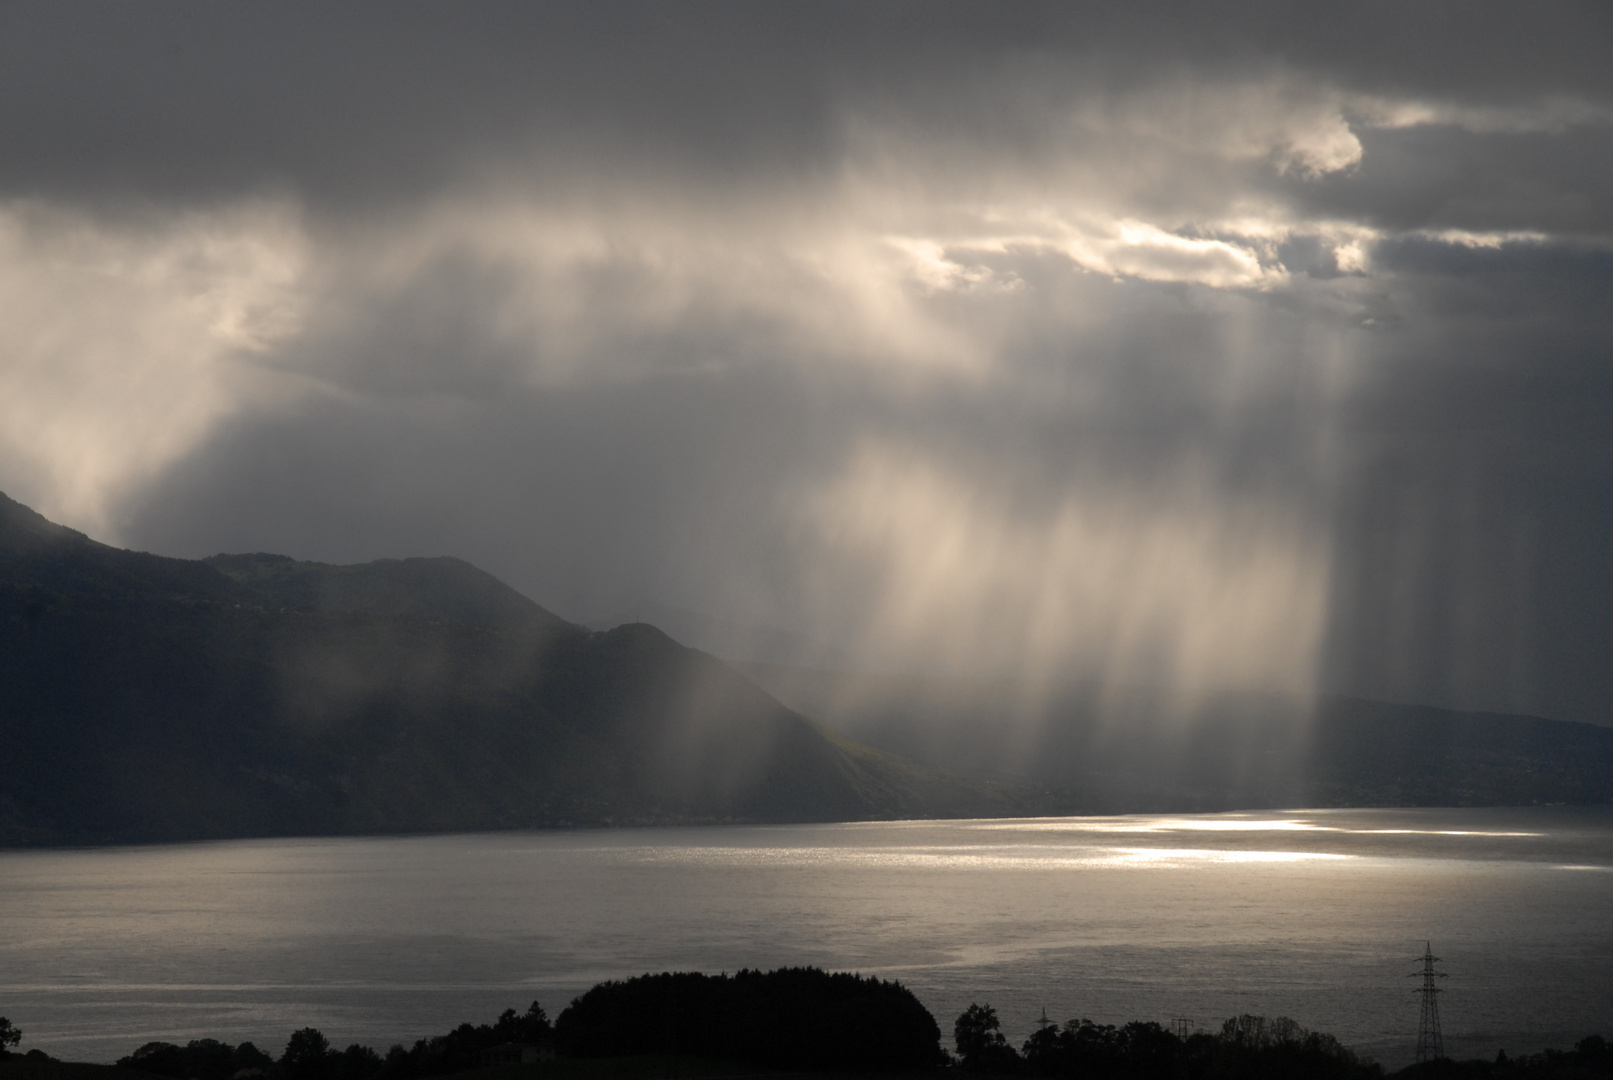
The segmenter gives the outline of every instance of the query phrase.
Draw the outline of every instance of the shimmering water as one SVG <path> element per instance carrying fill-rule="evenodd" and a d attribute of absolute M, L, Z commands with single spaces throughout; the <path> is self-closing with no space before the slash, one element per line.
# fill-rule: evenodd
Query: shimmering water
<path fill-rule="evenodd" d="M 25 1045 L 75 1059 L 109 1061 L 149 1039 L 218 1038 L 278 1050 L 294 1027 L 319 1026 L 336 1044 L 405 1042 L 539 998 L 552 1015 L 595 981 L 653 970 L 819 965 L 900 979 L 915 990 L 946 1030 L 969 1001 L 991 1001 L 1018 1042 L 1041 1013 L 1109 1022 L 1184 1017 L 1207 1029 L 1238 1012 L 1291 1015 L 1394 1067 L 1410 1059 L 1419 1014 L 1410 973 L 1429 938 L 1449 974 L 1441 1001 L 1448 1051 L 1463 1057 L 1567 1045 L 1595 1029 L 1613 1037 L 1613 812 L 1566 809 L 1320 811 L 1179 817 L 1127 817 L 491 834 L 406 838 L 254 841 L 159 847 L 0 854 L 0 1011 L 25 1031 Z"/>

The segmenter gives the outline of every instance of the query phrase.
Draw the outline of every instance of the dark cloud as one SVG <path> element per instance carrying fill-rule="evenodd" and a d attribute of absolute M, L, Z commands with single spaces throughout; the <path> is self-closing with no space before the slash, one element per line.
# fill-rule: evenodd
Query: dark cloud
<path fill-rule="evenodd" d="M 1410 241 L 1386 246 L 1380 261 L 1394 272 L 1406 320 L 1347 409 L 1353 462 L 1341 497 L 1333 648 L 1339 684 L 1391 698 L 1453 701 L 1485 709 L 1525 709 L 1605 723 L 1611 670 L 1593 657 L 1613 628 L 1613 569 L 1604 556 L 1613 533 L 1608 484 L 1613 480 L 1613 312 L 1604 301 L 1613 283 L 1613 257 L 1606 253 L 1518 242 L 1493 250 Z"/>
<path fill-rule="evenodd" d="M 1398 130 L 1362 130 L 1363 158 L 1359 169 L 1313 182 L 1287 180 L 1284 192 L 1312 213 L 1361 221 L 1396 232 L 1419 230 L 1465 230 L 1477 232 L 1537 231 L 1555 234 L 1613 236 L 1613 210 L 1604 194 L 1605 178 L 1613 168 L 1613 123 L 1565 132 L 1473 132 L 1447 124 Z"/>
<path fill-rule="evenodd" d="M 1013 104 L 980 98 L 981 82 L 1015 69 L 1043 69 L 1124 89 L 1192 70 L 1219 76 L 1288 67 L 1347 89 L 1515 106 L 1566 94 L 1607 101 L 1613 89 L 1604 56 L 1613 18 L 1601 4 L 1356 4 L 1298 11 L 1285 4 L 1030 4 L 991 9 L 964 3 L 829 3 L 762 8 L 746 3 L 485 3 L 469 9 L 413 2 L 381 6 L 102 4 L 66 12 L 51 3 L 11 4 L 0 17 L 0 186 L 15 193 L 109 192 L 198 197 L 285 184 L 311 196 L 381 198 L 434 189 L 493 159 L 519 158 L 562 173 L 577 155 L 681 164 L 705 178 L 741 167 L 778 175 L 833 163 L 842 109 L 890 103 L 948 129 L 964 121 L 985 135 Z"/>
<path fill-rule="evenodd" d="M 6 7 L 0 14 L 0 438 L 0 484 L 97 534 L 178 555 L 267 548 L 330 561 L 445 552 L 471 558 L 571 618 L 596 618 L 652 601 L 776 627 L 888 662 L 971 663 L 1037 680 L 1068 673 L 1167 678 L 1189 688 L 1328 689 L 1602 720 L 1613 634 L 1610 393 L 1613 128 L 1613 13 L 1603 4 L 1122 4 L 474 4 Z"/>

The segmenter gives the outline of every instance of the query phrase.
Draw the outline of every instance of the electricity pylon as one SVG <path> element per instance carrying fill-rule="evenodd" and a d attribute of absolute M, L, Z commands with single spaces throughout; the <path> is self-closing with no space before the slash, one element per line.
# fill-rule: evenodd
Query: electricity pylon
<path fill-rule="evenodd" d="M 1407 976 L 1413 978 L 1421 977 L 1423 985 L 1413 992 L 1422 995 L 1421 1012 L 1415 1061 L 1419 1063 L 1445 1057 L 1437 1004 L 1437 995 L 1441 991 L 1434 980 L 1447 976 L 1435 970 L 1434 965 L 1440 959 L 1432 955 L 1430 942 L 1425 942 L 1425 952 L 1422 970 Z"/>

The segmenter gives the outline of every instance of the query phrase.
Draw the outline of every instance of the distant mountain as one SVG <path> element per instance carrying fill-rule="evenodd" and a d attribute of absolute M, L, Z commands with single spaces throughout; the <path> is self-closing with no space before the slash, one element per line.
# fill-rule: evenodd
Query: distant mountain
<path fill-rule="evenodd" d="M 741 669 L 781 700 L 855 739 L 957 774 L 1032 787 L 1057 812 L 1199 811 L 1302 806 L 1613 804 L 1613 728 L 1525 716 L 1460 712 L 1331 696 L 1306 701 L 1258 695 L 1221 695 L 1184 710 L 1141 689 L 1121 691 L 1084 681 L 1055 685 L 1031 701 L 1009 680 L 861 674 L 747 663 Z"/>
<path fill-rule="evenodd" d="M 1613 728 L 1537 717 L 1489 713 L 1468 713 L 1331 696 L 1320 702 L 1305 746 L 1304 773 L 1306 788 L 1317 805 L 1521 805 L 1559 803 L 1588 805 L 1613 803 Z"/>
<path fill-rule="evenodd" d="M 747 676 L 641 622 L 593 633 L 559 618 L 475 567 L 454 559 L 404 559 L 338 567 L 261 554 L 175 560 L 101 545 L 0 495 L 0 844 L 125 842 L 279 835 L 465 830 L 580 824 L 827 820 L 1346 805 L 1473 805 L 1613 802 L 1613 729 L 1536 718 L 1463 713 L 1336 698 L 1307 703 L 1255 697 L 1214 699 L 1180 717 L 1149 696 L 1072 682 L 1031 703 L 1010 682 L 862 675 L 748 664 Z"/>
<path fill-rule="evenodd" d="M 560 619 L 472 566 L 453 559 L 392 560 L 349 567 L 304 563 L 272 555 L 219 556 L 201 561 L 171 559 L 103 546 L 0 495 L 0 844 L 125 842 L 274 835 L 459 830 L 625 822 L 788 821 L 1009 813 L 1026 809 L 1023 797 L 1005 786 L 958 780 L 826 731 L 784 706 L 724 664 L 640 623 L 594 634 Z"/>

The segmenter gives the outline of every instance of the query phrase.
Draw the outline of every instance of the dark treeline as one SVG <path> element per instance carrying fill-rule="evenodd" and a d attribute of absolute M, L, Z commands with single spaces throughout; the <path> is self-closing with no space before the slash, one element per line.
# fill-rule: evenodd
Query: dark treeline
<path fill-rule="evenodd" d="M 1362 1059 L 1329 1034 L 1310 1031 L 1291 1019 L 1243 1015 L 1227 1020 L 1218 1033 L 1196 1033 L 1183 1038 L 1154 1022 L 1134 1021 L 1118 1027 L 1080 1019 L 1063 1024 L 1043 1023 L 1018 1051 L 1007 1041 L 992 1006 L 975 1004 L 959 1016 L 953 1028 L 958 1061 L 965 1071 L 1001 1076 L 1028 1076 L 1093 1080 L 1370 1080 L 1385 1077 L 1380 1065 Z M 1613 1047 L 1594 1034 L 1580 1041 L 1572 1052 L 1548 1051 L 1510 1059 L 1502 1052 L 1494 1062 L 1440 1060 L 1412 1066 L 1392 1075 L 1407 1080 L 1583 1080 L 1613 1077 Z"/>
<path fill-rule="evenodd" d="M 535 1000 L 524 1015 L 508 1009 L 493 1024 L 462 1024 L 446 1034 L 418 1039 L 410 1049 L 395 1044 L 384 1057 L 371 1048 L 356 1044 L 339 1051 L 314 1027 L 295 1031 L 277 1060 L 247 1042 L 234 1047 L 209 1039 L 193 1041 L 184 1046 L 162 1042 L 147 1043 L 116 1064 L 174 1080 L 227 1080 L 259 1076 L 274 1080 L 415 1080 L 478 1068 L 484 1051 L 509 1043 L 541 1044 L 550 1041 L 553 1030 L 543 1009 Z"/>
<path fill-rule="evenodd" d="M 266 1074 L 275 1066 L 275 1059 L 248 1041 L 235 1046 L 209 1038 L 191 1041 L 185 1046 L 159 1041 L 148 1042 L 117 1062 L 118 1066 L 179 1080 L 226 1080 L 238 1074 L 253 1075 L 254 1071 Z"/>
<path fill-rule="evenodd" d="M 1384 1080 L 1383 1068 L 1359 1057 L 1331 1035 L 1307 1030 L 1291 1019 L 1242 1015 L 1226 1021 L 1218 1032 L 1180 1036 L 1155 1022 L 1135 1021 L 1118 1027 L 1080 1019 L 1060 1025 L 1044 1021 L 1018 1050 L 1008 1042 L 990 1005 L 971 1005 L 954 1023 L 955 1058 L 942 1050 L 937 1022 L 912 993 L 899 983 L 812 968 L 789 968 L 766 972 L 743 970 L 735 974 L 665 973 L 602 983 L 574 1000 L 552 1026 L 536 1000 L 523 1015 L 507 1009 L 493 1024 L 462 1024 L 445 1034 L 393 1047 L 384 1055 L 357 1043 L 339 1051 L 313 1027 L 294 1031 L 278 1059 L 248 1043 L 232 1046 L 206 1038 L 184 1045 L 150 1042 L 116 1064 L 173 1080 L 417 1080 L 477 1069 L 489 1049 L 520 1043 L 578 1058 L 679 1057 L 742 1062 L 764 1070 L 924 1072 L 950 1064 L 967 1073 L 1005 1077 L 1045 1077 L 1057 1080 Z M 1393 1075 L 1401 1080 L 1613 1080 L 1613 1046 L 1593 1034 L 1570 1050 L 1461 1062 L 1444 1059 L 1408 1067 Z M 0 1017 L 0 1059 L 21 1035 Z"/>
<path fill-rule="evenodd" d="M 1591 1035 L 1579 1041 L 1571 1051 L 1547 1049 L 1538 1053 L 1510 1057 L 1503 1050 L 1491 1061 L 1479 1060 L 1457 1061 L 1444 1059 L 1413 1066 L 1395 1075 L 1406 1080 L 1572 1080 L 1613 1077 L 1613 1045 L 1599 1035 Z"/>
<path fill-rule="evenodd" d="M 1110 1080 L 1352 1080 L 1382 1077 L 1381 1067 L 1361 1060 L 1331 1035 L 1308 1031 L 1292 1020 L 1244 1015 L 1228 1020 L 1218 1034 L 1199 1033 L 1182 1038 L 1155 1022 L 1134 1021 L 1118 1027 L 1080 1019 L 1062 1025 L 1044 1023 L 1017 1052 L 1007 1041 L 991 1006 L 972 1005 L 955 1021 L 954 1034 L 960 1064 L 967 1071 L 1009 1075 Z"/>
<path fill-rule="evenodd" d="M 316 1028 L 295 1031 L 277 1060 L 247 1042 L 234 1047 L 208 1039 L 180 1045 L 152 1041 L 116 1064 L 176 1080 L 243 1080 L 260 1075 L 270 1080 L 417 1080 L 478 1068 L 487 1050 L 511 1043 L 550 1045 L 562 1055 L 576 1057 L 678 1056 L 746 1062 L 763 1069 L 922 1070 L 945 1063 L 938 1025 L 917 998 L 899 983 L 812 968 L 788 968 L 767 972 L 743 970 L 735 974 L 664 973 L 599 984 L 571 1003 L 552 1027 L 537 1001 L 522 1016 L 509 1009 L 493 1024 L 463 1024 L 444 1035 L 420 1039 L 409 1050 L 397 1044 L 384 1056 L 361 1044 L 338 1050 Z"/>
<path fill-rule="evenodd" d="M 843 973 L 830 974 L 815 968 L 789 968 L 766 972 L 743 970 L 735 974 L 665 973 L 600 984 L 573 1002 L 556 1023 L 559 1051 L 572 1056 L 627 1056 L 661 1054 L 739 1060 L 767 1068 L 858 1070 L 926 1069 L 944 1062 L 937 1022 L 911 992 L 898 983 Z"/>

